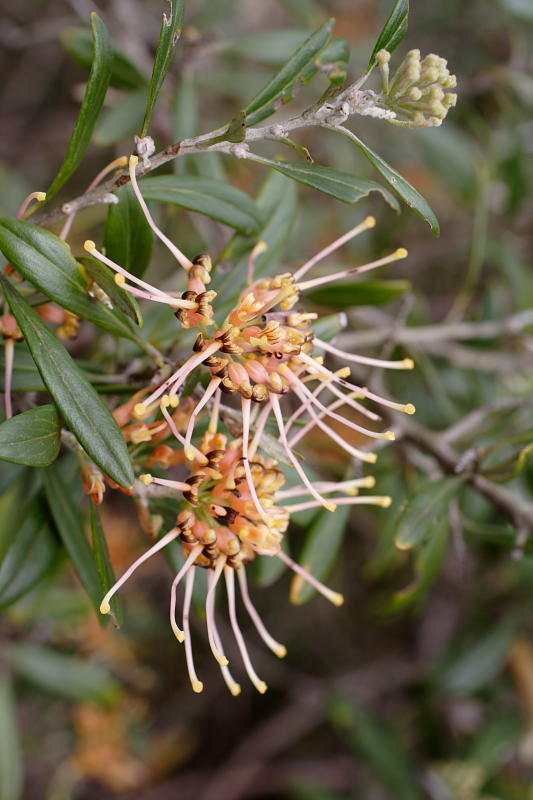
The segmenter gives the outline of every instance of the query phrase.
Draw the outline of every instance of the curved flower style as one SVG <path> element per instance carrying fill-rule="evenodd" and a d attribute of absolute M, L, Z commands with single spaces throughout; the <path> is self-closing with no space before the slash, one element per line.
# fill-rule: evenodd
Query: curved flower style
<path fill-rule="evenodd" d="M 251 485 L 248 480 L 243 441 L 239 439 L 231 439 L 217 431 L 218 414 L 216 406 L 198 450 L 200 458 L 192 459 L 191 473 L 185 481 L 170 480 L 145 473 L 139 480 L 146 486 L 159 485 L 181 496 L 182 511 L 177 515 L 176 525 L 134 563 L 105 595 L 100 608 L 102 613 L 110 613 L 110 600 L 143 562 L 178 538 L 183 546 L 185 561 L 172 582 L 170 605 L 170 623 L 177 640 L 184 643 L 189 676 L 194 692 L 202 692 L 203 686 L 195 671 L 189 622 L 192 593 L 197 568 L 208 568 L 208 587 L 205 604 L 208 638 L 212 652 L 221 669 L 224 680 L 232 694 L 238 695 L 242 689 L 230 672 L 215 618 L 215 594 L 220 578 L 224 574 L 230 622 L 247 674 L 257 690 L 263 694 L 267 688 L 266 683 L 259 678 L 251 662 L 244 638 L 238 623 L 235 599 L 235 574 L 238 580 L 243 603 L 259 634 L 267 646 L 279 657 L 286 655 L 286 648 L 269 634 L 249 596 L 245 568 L 257 555 L 278 557 L 335 605 L 343 604 L 343 596 L 328 588 L 289 557 L 281 548 L 283 535 L 288 526 L 291 512 L 309 507 L 308 502 L 287 505 L 287 501 L 307 493 L 306 486 L 283 490 L 285 478 L 274 459 L 264 457 L 249 448 Z M 348 492 L 347 496 L 339 497 L 337 503 L 390 505 L 390 497 L 357 496 L 359 488 L 375 486 L 372 476 L 338 483 L 317 484 L 323 493 Z M 176 621 L 177 589 L 182 580 L 186 580 L 181 629 Z M 269 525 L 265 524 L 257 509 L 258 502 L 269 513 Z"/>
<path fill-rule="evenodd" d="M 371 439 L 394 439 L 393 431 L 378 431 L 361 425 L 337 413 L 337 409 L 345 404 L 374 422 L 380 418 L 359 402 L 362 398 L 411 415 L 415 406 L 393 401 L 347 381 L 349 366 L 334 372 L 325 367 L 321 353 L 337 355 L 344 361 L 393 369 L 412 369 L 412 360 L 387 361 L 343 352 L 316 337 L 312 325 L 318 315 L 294 310 L 306 289 L 370 270 L 406 257 L 407 252 L 403 247 L 378 260 L 324 277 L 303 279 L 310 269 L 350 239 L 375 225 L 375 219 L 370 217 L 318 253 L 295 272 L 253 281 L 253 269 L 258 247 L 252 252 L 248 276 L 250 285 L 242 292 L 237 304 L 220 327 L 215 323 L 213 307 L 216 293 L 206 288 L 210 282 L 211 260 L 204 254 L 190 261 L 155 225 L 138 186 L 136 176 L 137 156 L 131 156 L 129 166 L 132 185 L 149 224 L 171 251 L 188 276 L 188 288 L 180 297 L 164 292 L 133 275 L 98 251 L 92 241 L 85 242 L 85 250 L 116 271 L 116 281 L 135 296 L 171 306 L 184 327 L 199 330 L 190 358 L 134 407 L 137 418 L 144 419 L 159 408 L 190 459 L 206 460 L 192 443 L 196 418 L 209 402 L 219 403 L 222 392 L 240 394 L 242 409 L 242 458 L 249 490 L 257 512 L 267 526 L 273 521 L 272 515 L 262 504 L 255 490 L 249 462 L 249 447 L 256 452 L 269 417 L 273 414 L 286 455 L 317 504 L 334 511 L 336 503 L 324 497 L 308 479 L 292 448 L 310 428 L 317 426 L 354 458 L 371 463 L 376 461 L 376 454 L 353 447 L 325 421 L 331 419 Z M 210 370 L 211 380 L 192 412 L 185 436 L 172 427 L 169 409 L 179 405 L 179 391 L 190 374 L 201 364 Z M 288 421 L 284 421 L 280 398 L 291 391 L 300 404 Z M 289 430 L 304 412 L 309 419 L 300 430 L 289 437 Z M 323 403 L 319 396 L 326 388 L 335 398 L 328 406 Z M 249 446 L 252 423 L 254 436 Z"/>

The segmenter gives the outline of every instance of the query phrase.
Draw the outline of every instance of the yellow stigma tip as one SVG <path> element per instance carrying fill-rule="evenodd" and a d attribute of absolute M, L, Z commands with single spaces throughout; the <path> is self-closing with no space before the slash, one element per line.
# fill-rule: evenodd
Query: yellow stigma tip
<path fill-rule="evenodd" d="M 100 606 L 100 613 L 105 615 L 109 613 L 110 611 L 110 604 L 106 601 L 102 601 L 101 605 Z"/>
<path fill-rule="evenodd" d="M 86 240 L 83 245 L 84 249 L 88 252 L 93 252 L 96 248 L 95 242 L 91 240 Z"/>
<path fill-rule="evenodd" d="M 344 597 L 342 594 L 338 593 L 333 593 L 332 598 L 333 605 L 340 606 L 344 604 Z"/>
<path fill-rule="evenodd" d="M 266 683 L 264 681 L 260 681 L 256 686 L 257 690 L 262 694 L 263 694 L 267 691 L 268 687 Z"/>
<path fill-rule="evenodd" d="M 331 502 L 327 502 L 325 505 L 326 510 L 333 512 L 337 509 L 337 505 L 336 504 Z"/>
<path fill-rule="evenodd" d="M 381 501 L 381 506 L 384 508 L 388 508 L 391 504 L 393 499 L 389 496 L 384 496 Z"/>
<path fill-rule="evenodd" d="M 120 167 L 125 166 L 128 164 L 128 158 L 127 156 L 123 156 L 118 158 L 117 158 L 115 162 L 116 167 Z"/>
<path fill-rule="evenodd" d="M 133 154 L 132 154 L 129 159 L 129 164 L 132 166 L 136 167 L 139 161 L 138 156 Z"/>
<path fill-rule="evenodd" d="M 404 368 L 407 369 L 414 369 L 415 364 L 412 358 L 407 358 L 403 360 Z"/>
<path fill-rule="evenodd" d="M 38 191 L 34 194 L 35 199 L 40 202 L 44 201 L 46 198 L 46 192 Z"/>
<path fill-rule="evenodd" d="M 120 273 L 116 273 L 114 277 L 114 279 L 115 283 L 119 286 L 124 286 L 124 285 L 126 281 L 125 277 L 121 274 Z"/>
<path fill-rule="evenodd" d="M 196 451 L 195 449 L 191 447 L 192 448 L 186 448 L 185 451 L 185 455 L 186 459 L 190 461 L 194 460 L 196 455 Z"/>
<path fill-rule="evenodd" d="M 384 434 L 384 438 L 387 440 L 394 441 L 395 439 L 395 433 L 392 431 L 386 431 Z"/>
<path fill-rule="evenodd" d="M 192 682 L 192 688 L 195 693 L 201 693 L 203 690 L 203 684 L 200 680 L 196 680 Z"/>
<path fill-rule="evenodd" d="M 368 488 L 373 488 L 376 484 L 376 480 L 374 476 L 368 476 L 366 479 L 365 486 Z"/>
<path fill-rule="evenodd" d="M 370 463 L 374 464 L 377 462 L 378 458 L 377 454 L 375 453 L 368 453 L 367 458 L 367 462 Z"/>
<path fill-rule="evenodd" d="M 135 416 L 140 417 L 144 417 L 147 413 L 147 409 L 144 403 L 137 403 L 134 407 L 134 412 Z"/>
<path fill-rule="evenodd" d="M 414 405 L 410 403 L 404 406 L 404 412 L 409 415 L 412 415 L 416 413 L 416 409 Z"/>
<path fill-rule="evenodd" d="M 236 696 L 240 695 L 242 690 L 240 685 L 239 684 L 235 684 L 231 686 L 230 690 L 232 695 L 236 697 Z"/>
<path fill-rule="evenodd" d="M 153 477 L 151 474 L 147 473 L 140 476 L 140 478 L 141 482 L 148 486 L 149 485 L 153 483 Z"/>
<path fill-rule="evenodd" d="M 376 223 L 376 218 L 372 216 L 368 216 L 365 220 L 364 224 L 368 227 L 366 228 L 371 228 L 375 227 Z"/>
<path fill-rule="evenodd" d="M 396 250 L 396 254 L 395 254 L 397 258 L 402 259 L 407 257 L 408 253 L 407 249 L 403 248 L 399 248 Z"/>
<path fill-rule="evenodd" d="M 170 398 L 168 394 L 164 394 L 166 395 L 163 395 L 160 401 L 160 405 L 166 408 L 170 405 Z"/>
<path fill-rule="evenodd" d="M 284 658 L 287 654 L 287 648 L 283 645 L 279 645 L 274 651 L 276 655 L 280 658 Z"/>
<path fill-rule="evenodd" d="M 169 395 L 170 406 L 174 408 L 178 407 L 179 403 L 179 397 L 176 395 L 171 395 L 170 397 Z"/>

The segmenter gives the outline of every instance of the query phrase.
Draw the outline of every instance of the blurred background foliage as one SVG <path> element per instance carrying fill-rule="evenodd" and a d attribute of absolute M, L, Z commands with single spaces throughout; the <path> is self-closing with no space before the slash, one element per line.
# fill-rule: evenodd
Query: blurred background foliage
<path fill-rule="evenodd" d="M 369 345 L 379 353 L 397 351 L 416 358 L 416 372 L 395 374 L 386 389 L 417 406 L 416 429 L 406 428 L 400 443 L 382 450 L 376 470 L 379 490 L 395 497 L 391 509 L 353 514 L 346 535 L 320 515 L 295 527 L 290 548 L 301 553 L 306 527 L 330 582 L 343 590 L 347 602 L 340 611 L 313 597 L 306 609 L 288 605 L 288 575 L 255 595 L 268 627 L 288 645 L 289 657 L 276 663 L 259 646 L 252 656 L 271 688 L 265 698 L 246 690 L 237 700 L 228 695 L 206 646 L 196 649 L 207 690 L 199 697 L 190 692 L 181 655 L 167 627 L 168 571 L 162 560 L 153 560 L 123 593 L 126 607 L 122 628 L 102 627 L 65 563 L 54 520 L 42 506 L 20 520 L 20 488 L 31 480 L 24 467 L 0 463 L 0 555 L 0 603 L 4 609 L 0 630 L 0 800 L 193 799 L 286 798 L 293 800 L 533 800 L 533 675 L 532 614 L 533 566 L 526 522 L 519 522 L 533 484 L 531 453 L 533 185 L 533 6 L 529 0 L 450 0 L 446 3 L 413 3 L 408 35 L 399 52 L 415 47 L 444 56 L 458 79 L 459 102 L 441 129 L 399 130 L 378 120 L 356 119 L 364 139 L 428 197 L 441 223 L 442 237 L 434 240 L 424 222 L 404 208 L 399 216 L 377 196 L 348 207 L 256 165 L 211 154 L 177 159 L 176 171 L 226 179 L 275 211 L 274 243 L 266 257 L 296 265 L 370 212 L 379 219 L 374 232 L 348 246 L 349 257 L 359 261 L 402 244 L 410 250 L 409 259 L 382 272 L 376 280 L 312 297 L 319 309 L 350 314 L 350 331 L 340 335 L 348 349 Z M 142 123 L 162 4 L 154 0 L 32 0 L 17 4 L 0 0 L 0 110 L 0 211 L 12 215 L 27 192 L 46 187 L 64 156 L 87 76 L 88 14 L 96 9 L 103 17 L 123 58 L 116 61 L 113 84 L 88 157 L 60 199 L 78 195 L 105 162 L 131 149 L 131 137 Z M 390 3 L 373 0 L 187 0 L 184 32 L 152 126 L 160 146 L 216 127 L 230 119 L 307 36 L 310 29 L 334 15 L 337 35 L 351 42 L 350 74 L 363 70 Z M 208 250 L 224 259 L 229 230 L 201 215 L 160 207 L 161 221 L 186 253 Z M 129 502 L 117 493 L 108 496 L 101 515 L 117 574 L 146 546 Z M 370 167 L 347 140 L 313 131 L 302 138 L 316 162 L 375 180 Z M 79 478 L 68 456 L 53 468 L 74 517 L 82 501 Z M 308 445 L 328 475 L 343 475 L 344 457 L 315 433 Z M 74 249 L 106 220 L 102 205 L 80 213 L 71 236 Z M 172 343 L 171 317 L 147 310 L 145 328 L 162 348 Z M 479 492 L 473 472 L 509 493 L 511 509 Z M 20 356 L 17 379 L 36 391 L 32 363 Z M 71 349 L 81 359 L 91 353 L 91 332 L 84 329 Z M 151 269 L 169 276 L 169 259 L 157 244 Z M 318 95 L 307 86 L 293 104 L 302 109 Z M 271 157 L 285 155 L 273 143 L 262 150 Z M 259 571 L 258 582 L 266 586 L 275 576 Z M 8 548 L 15 528 L 20 548 Z"/>

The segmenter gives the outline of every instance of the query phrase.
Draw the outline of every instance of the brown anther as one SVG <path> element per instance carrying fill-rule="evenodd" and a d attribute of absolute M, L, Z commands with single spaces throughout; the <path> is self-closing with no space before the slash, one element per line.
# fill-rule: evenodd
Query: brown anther
<path fill-rule="evenodd" d="M 238 513 L 235 509 L 229 508 L 226 509 L 226 514 L 225 523 L 229 526 L 233 524 L 238 515 Z M 236 491 L 235 489 L 234 492 Z"/>
<path fill-rule="evenodd" d="M 246 399 L 251 399 L 253 394 L 252 386 L 248 383 L 243 385 L 242 384 L 237 386 L 237 390 L 242 397 Z"/>
<path fill-rule="evenodd" d="M 205 343 L 205 338 L 202 333 L 198 333 L 192 349 L 193 349 L 194 352 L 199 352 L 204 349 Z"/>
<path fill-rule="evenodd" d="M 236 387 L 232 380 L 228 377 L 224 377 L 220 385 L 221 390 L 226 393 L 233 393 L 236 391 Z"/>
<path fill-rule="evenodd" d="M 207 270 L 207 272 L 211 272 L 212 268 L 212 262 L 211 257 L 207 254 L 200 254 L 194 258 L 193 263 L 194 266 L 200 266 Z"/>
<path fill-rule="evenodd" d="M 251 398 L 254 402 L 261 403 L 268 399 L 268 389 L 262 384 L 255 384 L 252 389 L 252 396 Z"/>

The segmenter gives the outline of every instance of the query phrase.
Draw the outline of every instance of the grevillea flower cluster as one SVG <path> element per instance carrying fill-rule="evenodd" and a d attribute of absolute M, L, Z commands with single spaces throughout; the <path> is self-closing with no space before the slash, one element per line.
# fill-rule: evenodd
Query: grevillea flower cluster
<path fill-rule="evenodd" d="M 136 181 L 137 156 L 130 157 L 130 181 L 147 220 L 186 273 L 187 290 L 170 294 L 140 279 L 98 251 L 93 241 L 85 242 L 86 251 L 116 271 L 116 282 L 136 297 L 169 305 L 184 328 L 197 331 L 191 355 L 165 379 L 148 387 L 127 408 L 135 420 L 128 435 L 147 442 L 168 432 L 182 445 L 178 452 L 164 445 L 154 449 L 150 463 L 160 467 L 187 466 L 189 474 L 180 480 L 147 472 L 139 477 L 137 493 L 146 498 L 155 489 L 177 495 L 181 503 L 175 526 L 134 563 L 106 595 L 101 606 L 102 613 L 109 613 L 111 597 L 144 561 L 176 539 L 182 542 L 185 560 L 171 587 L 170 622 L 177 639 L 184 644 L 191 685 L 196 692 L 204 688 L 194 669 L 189 617 L 196 568 L 208 568 L 208 588 L 205 600 L 208 640 L 230 691 L 236 695 L 241 688 L 231 674 L 215 619 L 215 592 L 220 579 L 224 575 L 231 626 L 250 680 L 261 693 L 267 688 L 253 668 L 238 622 L 235 601 L 235 573 L 244 604 L 262 639 L 280 657 L 286 650 L 268 633 L 249 596 L 244 567 L 257 556 L 278 557 L 334 604 L 342 604 L 342 596 L 326 587 L 283 552 L 282 541 L 292 512 L 321 506 L 333 512 L 338 505 L 364 503 L 387 507 L 390 497 L 358 495 L 359 488 L 370 488 L 375 484 L 372 476 L 340 482 L 311 482 L 294 447 L 312 427 L 318 427 L 355 459 L 374 464 L 377 455 L 366 449 L 355 447 L 332 427 L 331 420 L 364 437 L 365 441 L 394 439 L 394 433 L 363 425 L 338 413 L 346 405 L 374 424 L 381 418 L 364 404 L 364 400 L 411 415 L 415 410 L 411 403 L 398 403 L 349 381 L 350 367 L 333 370 L 324 365 L 326 355 L 338 356 L 342 362 L 394 369 L 412 369 L 412 360 L 386 361 L 341 351 L 316 336 L 313 327 L 318 315 L 299 308 L 303 293 L 308 289 L 397 261 L 408 255 L 403 248 L 370 263 L 322 277 L 307 278 L 308 271 L 338 248 L 376 223 L 371 216 L 293 272 L 254 280 L 254 263 L 263 246 L 262 242 L 251 252 L 247 286 L 222 324 L 215 322 L 216 293 L 210 289 L 212 265 L 207 254 L 190 260 L 155 225 Z M 239 397 L 242 416 L 241 433 L 230 437 L 220 430 L 220 410 L 224 394 Z M 180 393 L 188 377 L 199 367 L 208 371 L 209 381 L 199 396 L 183 400 Z M 265 430 L 271 418 L 278 431 L 279 453 L 275 459 L 264 447 Z M 279 457 L 293 466 L 302 484 L 284 490 L 285 477 L 278 462 Z M 185 583 L 182 623 L 176 622 L 177 590 L 182 579 Z M 209 414 L 209 424 L 199 443 L 195 444 L 195 431 L 199 416 Z M 285 413 L 285 395 L 293 398 L 290 417 Z"/>

